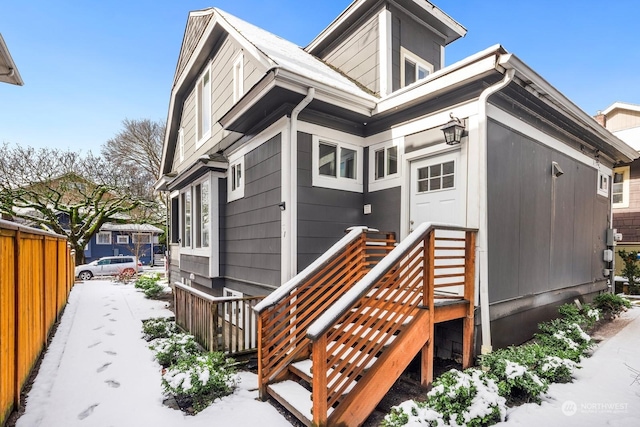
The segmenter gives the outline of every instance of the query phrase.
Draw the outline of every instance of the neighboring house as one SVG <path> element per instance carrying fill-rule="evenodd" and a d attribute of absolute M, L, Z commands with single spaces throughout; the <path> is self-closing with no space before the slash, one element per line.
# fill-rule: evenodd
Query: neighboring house
<path fill-rule="evenodd" d="M 189 13 L 171 94 L 158 188 L 170 195 L 170 280 L 209 287 L 217 295 L 265 295 L 290 279 L 340 239 L 349 226 L 364 225 L 395 233 L 400 241 L 422 222 L 437 221 L 478 228 L 476 289 L 487 291 L 490 308 L 483 316 L 491 321 L 492 341 L 485 345 L 499 347 L 529 340 L 538 322 L 554 315 L 558 304 L 578 298 L 588 299 L 607 288 L 607 263 L 603 260 L 611 214 L 610 182 L 615 165 L 636 160 L 638 153 L 610 133 L 513 54 L 496 45 L 449 66 L 444 67 L 445 46 L 466 34 L 466 29 L 432 4 L 415 0 L 356 0 L 304 49 L 213 7 Z M 442 128 L 452 120 L 464 129 L 460 143 L 446 144 Z"/>
<path fill-rule="evenodd" d="M 85 258 L 87 263 L 96 259 L 106 256 L 133 255 L 137 257 L 142 264 L 151 265 L 154 259 L 152 255 L 158 253 L 163 254 L 159 242 L 159 237 L 163 232 L 163 230 L 150 224 L 119 224 L 107 223 L 100 228 L 99 232 L 94 235 L 85 249 Z"/>
<path fill-rule="evenodd" d="M 640 250 L 640 160 L 635 160 L 631 162 L 625 162 L 616 164 L 613 170 L 613 176 L 611 185 L 613 213 L 613 226 L 622 236 L 622 240 L 617 243 L 617 248 L 629 251 Z M 594 118 L 603 126 L 634 149 L 640 152 L 640 105 L 616 102 L 600 113 Z M 623 267 L 622 260 L 617 256 L 616 263 L 616 272 L 620 273 Z"/>
<path fill-rule="evenodd" d="M 24 83 L 12 58 L 4 40 L 0 33 L 0 82 L 3 82 L 16 85 L 22 86 Z"/>

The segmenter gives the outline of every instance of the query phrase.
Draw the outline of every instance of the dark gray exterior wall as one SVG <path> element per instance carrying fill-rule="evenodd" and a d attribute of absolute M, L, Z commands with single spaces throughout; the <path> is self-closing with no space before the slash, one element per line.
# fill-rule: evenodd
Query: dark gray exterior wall
<path fill-rule="evenodd" d="M 488 127 L 488 208 L 489 298 L 492 305 L 491 312 L 494 348 L 522 342 L 530 338 L 539 322 L 555 316 L 557 306 L 574 298 L 588 300 L 596 293 L 606 288 L 606 282 L 602 270 L 605 266 L 602 257 L 609 220 L 608 199 L 597 194 L 597 171 L 501 124 L 490 120 Z M 556 161 L 565 173 L 554 179 L 551 174 L 552 161 Z"/>
<path fill-rule="evenodd" d="M 281 246 L 280 232 L 281 224 L 281 215 L 279 205 L 281 198 L 281 135 L 279 134 L 244 156 L 244 175 L 245 181 L 244 198 L 225 204 L 220 226 L 224 234 L 221 238 L 221 270 L 226 279 L 272 286 L 280 286 Z M 224 196 L 223 202 L 226 201 L 226 190 Z"/>
<path fill-rule="evenodd" d="M 363 207 L 364 201 L 363 194 L 354 192 L 315 187 L 312 186 L 312 135 L 306 133 L 298 132 L 298 182 L 297 186 L 298 202 L 298 218 L 297 222 L 298 232 L 298 271 L 302 270 L 322 254 L 337 241 L 345 235 L 345 230 L 349 227 L 363 224 Z"/>
<path fill-rule="evenodd" d="M 444 39 L 418 23 L 401 11 L 391 6 L 389 8 L 392 14 L 392 83 L 394 91 L 399 89 L 401 84 L 400 69 L 401 53 L 399 48 L 403 47 L 432 65 L 436 71 L 442 68 L 441 59 L 441 48 L 444 44 Z"/>

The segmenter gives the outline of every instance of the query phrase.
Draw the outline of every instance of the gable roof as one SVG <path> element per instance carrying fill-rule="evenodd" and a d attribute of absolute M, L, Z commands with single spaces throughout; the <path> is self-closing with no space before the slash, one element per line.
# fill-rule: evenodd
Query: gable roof
<path fill-rule="evenodd" d="M 614 102 L 613 104 L 603 111 L 602 110 L 602 114 L 607 115 L 608 115 L 612 112 L 617 109 L 623 110 L 627 110 L 636 112 L 640 112 L 640 105 L 622 102 Z"/>
<path fill-rule="evenodd" d="M 3 82 L 21 86 L 24 84 L 16 66 L 12 58 L 4 40 L 0 33 L 0 82 Z"/>

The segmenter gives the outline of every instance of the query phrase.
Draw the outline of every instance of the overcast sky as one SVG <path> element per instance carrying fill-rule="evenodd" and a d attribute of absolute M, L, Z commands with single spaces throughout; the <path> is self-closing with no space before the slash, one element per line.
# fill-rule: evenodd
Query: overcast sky
<path fill-rule="evenodd" d="M 349 0 L 117 0 L 92 1 L 29 0 L 25 1 L 3 1 L 0 7 L 0 30 L 25 83 L 22 87 L 0 83 L 0 141 L 37 147 L 49 146 L 82 151 L 99 151 L 100 146 L 119 131 L 123 118 L 166 120 L 172 80 L 189 11 L 215 6 L 304 47 L 350 4 Z M 640 2 L 635 0 L 581 1 L 543 0 L 539 1 L 489 0 L 437 0 L 433 3 L 467 28 L 468 34 L 446 48 L 446 65 L 450 64 L 497 43 L 516 55 L 591 116 L 616 101 L 640 104 L 640 50 L 637 33 Z"/>

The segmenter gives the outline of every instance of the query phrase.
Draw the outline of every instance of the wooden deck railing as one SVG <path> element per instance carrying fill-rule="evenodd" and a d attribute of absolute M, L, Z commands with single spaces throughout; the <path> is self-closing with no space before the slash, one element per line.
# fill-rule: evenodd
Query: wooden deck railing
<path fill-rule="evenodd" d="M 312 385 L 313 415 L 314 425 L 327 425 L 329 409 L 332 408 L 330 425 L 349 425 L 363 421 L 373 408 L 366 407 L 369 400 L 374 407 L 397 378 L 391 378 L 391 367 L 399 375 L 404 368 L 397 369 L 409 363 L 416 353 L 411 354 L 405 344 L 416 345 L 418 350 L 427 343 L 426 350 L 423 354 L 423 383 L 430 383 L 432 378 L 433 344 L 432 340 L 436 300 L 466 300 L 465 323 L 465 364 L 470 362 L 473 316 L 475 231 L 457 227 L 422 224 L 353 287 L 336 301 L 333 306 L 309 326 L 306 337 L 312 344 L 313 381 Z M 386 360 L 384 352 L 393 347 L 396 342 L 395 361 Z M 385 360 L 389 363 L 385 372 L 379 372 L 375 364 Z M 420 329 L 411 329 L 411 322 L 421 321 Z M 411 343 L 403 342 L 403 332 L 409 335 Z M 397 358 L 404 358 L 402 363 Z"/>
<path fill-rule="evenodd" d="M 362 226 L 351 230 L 321 257 L 288 282 L 275 291 L 255 308 L 259 315 L 259 325 L 260 343 L 258 357 L 258 378 L 261 398 L 266 398 L 266 386 L 270 383 L 276 382 L 284 375 L 289 363 L 306 358 L 310 355 L 309 340 L 306 336 L 307 327 L 322 313 L 330 307 L 369 271 L 371 265 L 391 251 L 395 242 L 392 234 L 375 234 L 379 232 Z"/>
<path fill-rule="evenodd" d="M 258 325 L 257 315 L 252 308 L 265 298 L 263 296 L 253 297 L 215 297 L 206 293 L 180 283 L 174 283 L 174 306 L 176 322 L 181 328 L 193 335 L 198 343 L 210 351 L 218 351 L 233 355 L 238 355 L 257 351 L 258 335 L 257 329 Z"/>
<path fill-rule="evenodd" d="M 52 328 L 66 304 L 69 293 L 74 282 L 74 258 L 65 237 L 18 225 L 12 222 L 0 220 L 0 425 L 3 425 L 11 411 L 20 405 L 20 393 L 35 363 L 45 347 Z"/>

